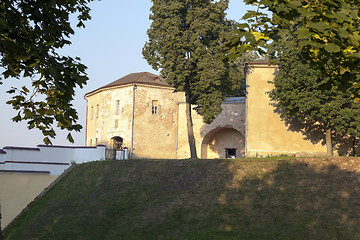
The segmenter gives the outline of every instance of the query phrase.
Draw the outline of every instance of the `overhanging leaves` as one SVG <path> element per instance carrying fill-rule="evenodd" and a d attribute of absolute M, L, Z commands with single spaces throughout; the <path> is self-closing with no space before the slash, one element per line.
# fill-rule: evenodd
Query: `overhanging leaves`
<path fill-rule="evenodd" d="M 14 0 L 2 0 L 0 4 L 0 65 L 4 70 L 2 74 L 4 78 L 20 78 L 27 77 L 32 78 L 32 89 L 22 88 L 20 90 L 13 88 L 6 92 L 13 95 L 12 100 L 6 102 L 19 111 L 18 115 L 12 119 L 16 121 L 27 121 L 29 129 L 37 128 L 43 132 L 45 144 L 51 144 L 50 138 L 56 137 L 53 125 L 56 121 L 63 129 L 79 131 L 81 127 L 77 122 L 78 116 L 71 102 L 74 98 L 76 86 L 83 87 L 88 79 L 85 72 L 86 67 L 78 61 L 80 59 L 57 55 L 57 50 L 71 43 L 69 38 L 74 32 L 70 24 L 69 18 L 70 14 L 77 14 L 79 27 L 83 27 L 85 21 L 90 19 L 88 3 L 93 0 L 49 1 L 34 0 L 30 1 Z"/>

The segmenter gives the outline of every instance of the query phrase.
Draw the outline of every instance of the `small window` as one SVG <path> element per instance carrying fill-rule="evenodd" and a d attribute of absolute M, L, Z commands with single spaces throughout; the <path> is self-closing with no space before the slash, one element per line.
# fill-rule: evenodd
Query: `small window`
<path fill-rule="evenodd" d="M 152 114 L 158 114 L 158 100 L 152 100 Z"/>
<path fill-rule="evenodd" d="M 228 148 L 230 149 L 225 149 L 225 154 L 227 159 L 228 158 L 235 159 L 236 157 L 236 148 Z"/>
<path fill-rule="evenodd" d="M 115 128 L 118 128 L 118 120 L 116 118 L 115 123 Z"/>
<path fill-rule="evenodd" d="M 90 146 L 92 146 L 92 139 L 90 139 Z"/>
<path fill-rule="evenodd" d="M 98 119 L 99 115 L 99 104 L 97 104 L 96 109 L 96 116 Z"/>
<path fill-rule="evenodd" d="M 91 121 L 93 118 L 93 106 L 91 106 L 90 117 Z"/>
<path fill-rule="evenodd" d="M 116 112 L 115 110 L 117 116 L 118 114 L 119 116 L 120 110 L 120 100 L 116 100 Z"/>
<path fill-rule="evenodd" d="M 98 143 L 98 139 L 97 137 L 95 142 L 97 143 L 95 144 L 97 147 Z"/>

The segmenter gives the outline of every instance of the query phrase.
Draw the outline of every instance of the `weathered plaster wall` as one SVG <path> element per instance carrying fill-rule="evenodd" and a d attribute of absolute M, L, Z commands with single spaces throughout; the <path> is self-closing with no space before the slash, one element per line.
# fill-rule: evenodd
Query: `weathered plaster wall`
<path fill-rule="evenodd" d="M 268 82 L 274 80 L 276 68 L 272 66 L 268 66 L 263 64 L 250 64 L 247 75 L 247 156 L 265 156 L 269 155 L 294 154 L 303 155 L 307 154 L 318 155 L 322 155 L 326 153 L 326 147 L 319 143 L 312 143 L 311 140 L 307 140 L 305 136 L 298 132 L 290 131 L 286 125 L 284 120 L 280 118 L 279 114 L 275 112 L 275 108 L 269 98 L 267 92 L 273 88 L 273 85 Z"/>
<path fill-rule="evenodd" d="M 184 101 L 184 95 L 181 93 L 174 93 L 173 88 L 140 84 L 136 84 L 135 95 L 134 127 L 133 136 L 133 157 L 140 158 L 176 158 L 176 135 L 177 103 Z M 127 85 L 114 88 L 106 89 L 99 92 L 88 97 L 87 137 L 87 145 L 94 145 L 98 138 L 98 144 L 105 144 L 108 148 L 112 148 L 111 143 L 111 137 L 118 136 L 123 138 L 123 147 L 126 146 L 131 150 L 131 142 L 132 136 L 131 132 L 132 124 L 133 94 L 133 85 Z M 152 100 L 158 100 L 158 114 L 152 114 Z M 116 115 L 116 101 L 120 100 L 120 112 Z M 99 117 L 97 117 L 96 108 L 99 104 Z M 91 116 L 93 110 L 93 118 Z"/>
<path fill-rule="evenodd" d="M 135 157 L 144 158 L 176 158 L 176 139 L 177 103 L 184 101 L 184 97 L 183 93 L 174 93 L 172 88 L 163 87 L 143 86 L 139 85 L 136 90 L 135 101 L 134 134 L 134 152 Z M 158 105 L 157 114 L 152 114 L 152 100 L 158 100 Z"/>
<path fill-rule="evenodd" d="M 112 148 L 110 139 L 113 137 L 118 136 L 122 137 L 124 142 L 123 146 L 131 147 L 131 126 L 133 86 L 129 85 L 101 91 L 88 97 L 87 110 L 87 125 L 86 146 L 94 146 L 97 144 L 104 144 L 108 148 Z M 119 114 L 116 114 L 116 101 L 120 100 L 119 109 L 120 109 Z M 97 113 L 97 108 L 99 108 L 99 113 Z"/>
<path fill-rule="evenodd" d="M 214 147 L 210 148 L 210 141 L 214 134 L 221 134 L 221 131 L 226 131 L 226 129 L 233 129 L 241 135 L 245 136 L 245 102 L 240 103 L 238 102 L 234 103 L 228 102 L 222 104 L 223 112 L 215 118 L 211 124 L 205 124 L 201 116 L 197 114 L 195 110 L 192 111 L 194 133 L 195 137 L 198 157 L 207 158 L 217 158 L 224 157 L 225 152 L 225 148 L 232 148 L 230 142 L 235 142 L 239 143 L 233 148 L 243 149 L 238 151 L 236 156 L 241 156 L 240 151 L 244 152 L 244 140 L 238 141 L 238 137 L 235 138 L 231 137 L 227 141 L 223 141 L 215 151 Z M 177 158 L 190 158 L 185 111 L 185 104 L 179 104 L 179 111 L 178 144 Z M 211 154 L 204 153 L 210 150 Z"/>
<path fill-rule="evenodd" d="M 226 158 L 225 149 L 236 149 L 236 158 L 244 157 L 244 153 L 245 145 L 244 137 L 241 133 L 234 129 L 229 128 L 225 128 L 212 135 L 210 139 L 207 144 L 203 144 L 202 148 L 201 157 L 204 158 Z"/>
<path fill-rule="evenodd" d="M 1 226 L 4 228 L 37 196 L 59 176 L 53 175 L 25 174 L 14 174 L 0 173 L 0 195 L 1 213 L 2 217 L 1 222 Z"/>

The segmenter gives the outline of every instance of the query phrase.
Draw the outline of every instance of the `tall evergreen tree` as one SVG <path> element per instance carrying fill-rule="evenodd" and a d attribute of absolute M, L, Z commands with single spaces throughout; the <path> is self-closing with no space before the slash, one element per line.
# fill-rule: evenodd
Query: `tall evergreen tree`
<path fill-rule="evenodd" d="M 191 158 L 197 158 L 191 111 L 191 104 L 196 105 L 195 109 L 199 114 L 203 116 L 204 122 L 209 123 L 218 115 L 221 113 L 221 104 L 231 89 L 228 74 L 228 64 L 223 62 L 222 59 L 226 52 L 224 44 L 231 34 L 231 24 L 226 19 L 225 11 L 228 6 L 228 0 L 213 1 L 211 0 L 152 0 L 153 4 L 151 8 L 150 20 L 152 20 L 152 24 L 147 33 L 149 38 L 143 49 L 143 55 L 148 62 L 154 69 L 159 70 L 161 74 L 176 90 L 185 92 L 186 101 L 187 105 L 186 109 L 188 136 L 190 148 Z"/>
<path fill-rule="evenodd" d="M 230 63 L 229 72 L 229 78 L 231 82 L 230 88 L 231 87 L 230 91 L 227 96 L 232 97 L 245 97 L 246 95 L 246 83 L 244 67 L 246 63 L 249 63 L 254 62 L 259 60 L 263 60 L 266 59 L 261 57 L 254 51 L 249 51 L 251 52 L 246 52 L 242 54 L 242 56 L 238 58 L 234 61 Z"/>
<path fill-rule="evenodd" d="M 274 80 L 274 84 L 275 88 L 270 92 L 270 97 L 283 112 L 286 118 L 295 118 L 297 120 L 297 129 L 308 135 L 311 140 L 318 141 L 325 135 L 325 140 L 327 148 L 327 156 L 333 156 L 333 147 L 332 140 L 335 135 L 341 138 L 346 138 L 350 137 L 353 141 L 353 154 L 355 154 L 355 147 L 357 139 L 360 134 L 360 105 L 354 102 L 350 94 L 338 86 L 329 84 L 330 78 L 317 69 L 312 68 L 308 60 L 304 59 L 298 51 L 298 42 L 289 38 L 286 42 L 279 42 L 273 43 L 274 48 L 273 51 L 277 52 L 279 71 Z M 315 132 L 320 133 L 320 138 L 314 140 L 310 135 Z M 329 67 L 334 65 L 329 58 L 327 65 Z"/>

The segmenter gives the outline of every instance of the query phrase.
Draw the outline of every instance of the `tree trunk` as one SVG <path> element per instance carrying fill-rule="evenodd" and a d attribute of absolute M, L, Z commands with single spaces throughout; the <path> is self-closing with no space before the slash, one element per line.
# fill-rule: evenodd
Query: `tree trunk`
<path fill-rule="evenodd" d="M 191 112 L 190 95 L 190 91 L 188 86 L 185 91 L 186 101 L 186 114 L 187 124 L 188 138 L 190 150 L 191 158 L 199 158 L 197 157 L 196 144 L 193 129 L 193 125 Z"/>
<path fill-rule="evenodd" d="M 353 139 L 352 150 L 352 156 L 354 156 L 355 158 L 356 154 L 356 138 L 354 135 Z"/>
<path fill-rule="evenodd" d="M 327 156 L 333 156 L 333 149 L 332 142 L 331 131 L 331 127 L 327 127 L 326 130 L 326 142 L 327 152 Z"/>

